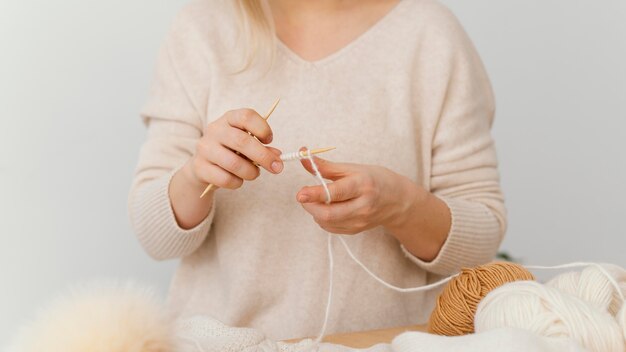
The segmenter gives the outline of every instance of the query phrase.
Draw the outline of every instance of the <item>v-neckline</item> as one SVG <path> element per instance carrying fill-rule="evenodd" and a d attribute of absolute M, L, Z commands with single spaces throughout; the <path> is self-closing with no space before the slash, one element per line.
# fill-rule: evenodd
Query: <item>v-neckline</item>
<path fill-rule="evenodd" d="M 290 59 L 299 64 L 307 66 L 322 66 L 344 55 L 376 32 L 394 17 L 400 10 L 404 3 L 407 3 L 411 0 L 399 0 L 392 8 L 371 26 L 345 45 L 340 48 L 321 58 L 316 60 L 309 60 L 305 59 L 295 52 L 288 46 L 275 34 L 275 37 L 278 48 Z"/>

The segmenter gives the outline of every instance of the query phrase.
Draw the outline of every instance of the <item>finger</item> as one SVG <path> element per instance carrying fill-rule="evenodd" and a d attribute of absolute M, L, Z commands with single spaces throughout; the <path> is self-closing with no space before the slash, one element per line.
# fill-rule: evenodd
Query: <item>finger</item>
<path fill-rule="evenodd" d="M 276 174 L 282 171 L 283 167 L 283 163 L 278 156 L 267 147 L 247 133 L 235 128 L 228 128 L 222 136 L 223 141 L 222 142 L 226 147 L 239 152 L 249 159 L 257 163 L 268 171 Z"/>
<path fill-rule="evenodd" d="M 272 147 L 266 146 L 266 148 L 270 149 L 271 152 L 278 156 L 282 155 L 282 151 L 276 148 Z"/>
<path fill-rule="evenodd" d="M 332 234 L 348 235 L 352 235 L 357 234 L 361 232 L 359 229 L 349 227 L 333 226 L 324 226 L 320 225 L 321 228 Z"/>
<path fill-rule="evenodd" d="M 230 189 L 236 189 L 240 187 L 243 183 L 242 179 L 230 173 L 219 166 L 211 163 L 207 162 L 199 166 L 198 165 L 198 170 L 199 178 L 208 184 L 213 184 L 218 187 Z"/>
<path fill-rule="evenodd" d="M 320 158 L 316 156 L 313 156 L 313 160 L 314 160 L 322 176 L 327 179 L 333 180 L 333 181 L 345 176 L 352 170 L 350 164 L 344 163 L 338 163 L 329 161 L 325 159 Z M 315 173 L 313 168 L 309 160 L 306 158 L 300 160 L 304 168 L 310 173 L 314 175 Z M 303 147 L 298 150 L 303 151 L 307 149 Z"/>
<path fill-rule="evenodd" d="M 204 152 L 210 162 L 219 166 L 234 175 L 244 180 L 250 181 L 256 179 L 260 174 L 259 169 L 248 160 L 229 149 L 221 145 L 213 146 Z"/>
<path fill-rule="evenodd" d="M 349 200 L 360 196 L 360 191 L 357 183 L 355 177 L 345 177 L 334 182 L 327 184 L 330 195 L 330 202 L 339 202 Z M 321 202 L 327 202 L 327 195 L 322 185 L 318 185 L 316 186 L 305 186 L 296 195 L 297 200 L 302 203 Z"/>
<path fill-rule="evenodd" d="M 359 206 L 356 198 L 348 201 L 334 203 L 330 204 L 318 203 L 302 203 L 302 207 L 309 213 L 310 213 L 318 224 L 322 224 L 336 226 L 345 222 L 348 222 L 354 218 L 354 214 Z"/>
<path fill-rule="evenodd" d="M 227 121 L 230 126 L 249 132 L 261 141 L 262 143 L 267 144 L 271 143 L 273 136 L 271 128 L 265 119 L 262 117 L 255 111 L 251 109 L 239 109 L 229 112 L 227 115 Z"/>

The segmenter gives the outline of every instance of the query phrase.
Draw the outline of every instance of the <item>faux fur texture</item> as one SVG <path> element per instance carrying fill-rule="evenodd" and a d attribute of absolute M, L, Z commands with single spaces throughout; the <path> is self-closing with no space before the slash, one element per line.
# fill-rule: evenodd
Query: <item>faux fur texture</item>
<path fill-rule="evenodd" d="M 62 297 L 40 314 L 33 324 L 24 327 L 9 352 L 161 352 L 168 352 L 174 349 L 174 332 L 172 323 L 165 312 L 164 305 L 151 290 L 132 283 L 119 284 L 111 282 L 105 283 L 101 282 L 87 285 L 73 289 L 67 297 Z"/>

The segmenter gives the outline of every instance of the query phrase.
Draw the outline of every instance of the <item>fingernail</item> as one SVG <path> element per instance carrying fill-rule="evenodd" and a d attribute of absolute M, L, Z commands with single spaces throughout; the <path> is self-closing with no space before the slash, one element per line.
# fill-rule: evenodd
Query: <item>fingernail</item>
<path fill-rule="evenodd" d="M 281 172 L 283 167 L 282 168 L 282 163 L 278 162 L 279 161 L 274 161 L 271 165 L 271 169 L 276 173 L 277 173 Z"/>
<path fill-rule="evenodd" d="M 299 201 L 302 202 L 308 202 L 310 199 L 311 198 L 307 195 L 300 195 L 299 197 Z"/>

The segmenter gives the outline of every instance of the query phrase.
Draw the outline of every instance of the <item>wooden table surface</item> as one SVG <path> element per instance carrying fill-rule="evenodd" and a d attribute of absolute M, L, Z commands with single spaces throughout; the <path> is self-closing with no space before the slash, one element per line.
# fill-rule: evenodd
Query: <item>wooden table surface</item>
<path fill-rule="evenodd" d="M 389 343 L 397 336 L 402 333 L 409 331 L 419 331 L 426 332 L 426 325 L 416 325 L 414 326 L 403 327 L 360 332 L 331 335 L 324 338 L 323 342 L 338 344 L 354 348 L 367 348 L 380 343 Z M 298 340 L 292 340 L 289 342 L 294 342 Z"/>

